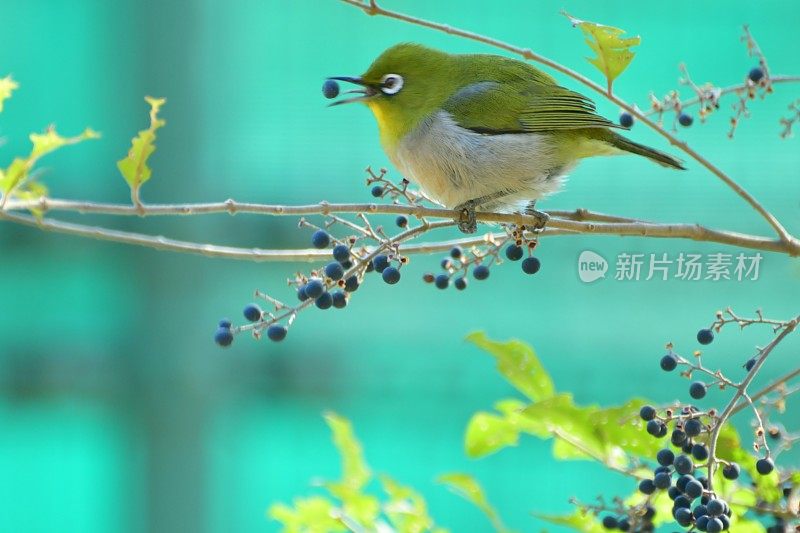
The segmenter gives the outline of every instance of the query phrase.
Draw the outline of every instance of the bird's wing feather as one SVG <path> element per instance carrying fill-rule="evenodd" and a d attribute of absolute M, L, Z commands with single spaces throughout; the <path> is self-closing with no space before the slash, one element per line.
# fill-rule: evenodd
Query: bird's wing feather
<path fill-rule="evenodd" d="M 443 104 L 443 109 L 449 112 L 460 126 L 483 134 L 524 133 L 536 133 L 591 128 L 622 127 L 595 113 L 595 105 L 589 98 L 570 90 L 550 83 L 545 84 L 536 79 L 513 83 L 503 83 L 492 81 L 484 81 L 471 84 L 459 90 Z"/>

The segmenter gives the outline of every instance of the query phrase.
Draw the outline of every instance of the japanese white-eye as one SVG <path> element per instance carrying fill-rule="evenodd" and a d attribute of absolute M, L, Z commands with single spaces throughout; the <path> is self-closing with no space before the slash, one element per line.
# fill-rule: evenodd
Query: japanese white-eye
<path fill-rule="evenodd" d="M 416 44 L 398 44 L 384 51 L 362 76 L 328 78 L 358 84 L 361 88 L 344 93 L 357 93 L 361 96 L 336 101 L 333 105 L 355 102 L 365 103 L 372 111 L 378 123 L 382 145 L 389 158 L 407 179 L 417 184 L 428 197 L 446 207 L 465 213 L 458 225 L 464 232 L 475 231 L 474 210 L 541 214 L 533 209 L 536 200 L 559 189 L 566 173 L 583 157 L 635 153 L 667 167 L 683 169 L 681 162 L 672 156 L 632 141 L 614 132 L 613 128 L 624 128 L 596 114 L 593 102 L 587 97 L 558 85 L 553 78 L 525 62 L 494 55 L 463 55 L 449 54 Z M 338 96 L 338 89 L 329 80 L 325 94 L 330 97 Z"/>

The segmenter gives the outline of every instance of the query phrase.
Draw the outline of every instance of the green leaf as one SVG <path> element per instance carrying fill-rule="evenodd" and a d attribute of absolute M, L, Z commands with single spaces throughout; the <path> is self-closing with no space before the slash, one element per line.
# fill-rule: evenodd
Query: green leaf
<path fill-rule="evenodd" d="M 333 412 L 326 412 L 323 417 L 333 433 L 333 442 L 340 454 L 342 461 L 342 478 L 340 483 L 355 490 L 360 490 L 371 480 L 371 472 L 363 457 L 363 453 L 361 445 L 354 435 L 351 423 L 345 418 Z"/>
<path fill-rule="evenodd" d="M 484 456 L 492 453 L 507 446 L 512 446 L 518 444 L 519 431 L 517 426 L 504 417 L 485 412 L 478 412 L 473 415 L 467 426 L 465 438 L 465 450 L 468 456 L 474 458 Z"/>
<path fill-rule="evenodd" d="M 298 498 L 294 500 L 294 507 L 281 503 L 272 504 L 267 513 L 268 517 L 281 523 L 285 533 L 321 533 L 346 531 L 340 520 L 334 518 L 335 505 L 329 500 L 323 497 L 317 496 L 306 498 Z"/>
<path fill-rule="evenodd" d="M 596 516 L 590 513 L 586 513 L 580 510 L 576 510 L 570 515 L 556 515 L 534 514 L 534 516 L 549 523 L 557 525 L 567 526 L 577 531 L 585 533 L 601 533 L 607 531 L 603 526 Z"/>
<path fill-rule="evenodd" d="M 141 205 L 139 194 L 140 186 L 151 178 L 152 170 L 147 164 L 149 158 L 155 150 L 156 131 L 167 123 L 158 117 L 161 108 L 166 102 L 165 98 L 153 98 L 148 96 L 144 98 L 150 106 L 150 128 L 142 130 L 132 140 L 131 147 L 126 157 L 117 162 L 118 168 L 131 189 L 132 202 L 137 206 Z"/>
<path fill-rule="evenodd" d="M 434 520 L 428 515 L 427 505 L 423 496 L 411 488 L 400 484 L 388 476 L 381 476 L 381 480 L 384 490 L 390 499 L 384 506 L 385 511 L 395 529 L 400 533 L 419 533 L 431 530 L 434 526 Z"/>
<path fill-rule="evenodd" d="M 494 508 L 488 501 L 479 483 L 468 474 L 460 473 L 451 473 L 439 476 L 437 481 L 445 485 L 452 491 L 470 502 L 481 510 L 487 517 L 496 531 L 503 533 L 511 532 L 505 526 Z"/>
<path fill-rule="evenodd" d="M 11 97 L 13 91 L 17 89 L 20 86 L 9 75 L 4 78 L 0 78 L 0 112 L 2 112 L 4 103 L 5 100 Z"/>
<path fill-rule="evenodd" d="M 339 481 L 326 483 L 325 487 L 331 494 L 342 501 L 344 514 L 348 515 L 365 527 L 372 528 L 380 512 L 380 503 L 374 496 L 361 492 L 371 479 L 372 474 L 364 459 L 361 445 L 355 436 L 351 424 L 347 419 L 332 412 L 325 412 L 324 417 L 326 422 L 332 431 L 334 444 L 339 452 L 342 460 L 342 477 Z"/>
<path fill-rule="evenodd" d="M 514 340 L 503 343 L 489 340 L 483 332 L 476 332 L 467 336 L 467 340 L 496 358 L 498 369 L 505 378 L 515 387 L 533 401 L 551 398 L 555 392 L 552 380 L 541 364 L 532 348 L 528 345 L 518 340 Z"/>
<path fill-rule="evenodd" d="M 596 57 L 586 59 L 606 76 L 609 95 L 614 80 L 625 70 L 636 55 L 630 48 L 639 45 L 642 39 L 638 36 L 623 38 L 624 30 L 618 28 L 581 20 L 573 17 L 564 11 L 561 13 L 568 18 L 574 27 L 579 27 L 585 36 L 587 45 L 596 53 Z"/>
<path fill-rule="evenodd" d="M 30 153 L 27 157 L 18 157 L 14 159 L 7 169 L 0 169 L 0 190 L 3 194 L 3 202 L 12 197 L 18 197 L 22 199 L 34 199 L 39 197 L 34 195 L 42 192 L 46 193 L 44 186 L 34 186 L 31 177 L 32 172 L 37 162 L 44 156 L 62 147 L 79 143 L 91 139 L 98 139 L 100 134 L 89 128 L 77 136 L 69 137 L 62 137 L 52 126 L 41 134 L 32 133 L 29 137 L 33 146 Z"/>

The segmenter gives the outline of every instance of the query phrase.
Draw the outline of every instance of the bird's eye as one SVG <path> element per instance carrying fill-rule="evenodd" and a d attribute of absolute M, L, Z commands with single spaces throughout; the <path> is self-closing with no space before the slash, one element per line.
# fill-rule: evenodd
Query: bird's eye
<path fill-rule="evenodd" d="M 389 95 L 393 95 L 397 93 L 402 89 L 404 80 L 401 75 L 395 74 L 387 74 L 382 78 L 381 85 L 381 91 L 385 94 Z"/>

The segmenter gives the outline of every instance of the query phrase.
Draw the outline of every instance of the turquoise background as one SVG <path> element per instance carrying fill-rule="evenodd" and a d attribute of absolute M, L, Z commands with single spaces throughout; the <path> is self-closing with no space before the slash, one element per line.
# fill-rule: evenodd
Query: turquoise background
<path fill-rule="evenodd" d="M 686 397 L 686 383 L 656 368 L 665 341 L 687 354 L 696 348 L 694 334 L 728 304 L 744 315 L 761 306 L 772 317 L 796 315 L 800 269 L 796 260 L 766 252 L 758 282 L 614 281 L 581 284 L 575 267 L 579 253 L 589 248 L 612 260 L 619 253 L 738 252 L 719 244 L 613 237 L 548 238 L 539 249 L 543 270 L 531 279 L 508 263 L 463 293 L 437 291 L 419 281 L 422 272 L 436 268 L 439 257 L 414 257 L 398 286 L 370 282 L 359 291 L 346 311 L 304 312 L 282 345 L 241 338 L 224 352 L 210 338 L 220 316 L 237 317 L 256 287 L 292 299 L 282 280 L 306 265 L 245 263 L 167 253 L 46 233 L 2 222 L 0 230 L 0 532 L 275 531 L 278 526 L 264 517 L 269 503 L 308 493 L 313 476 L 337 477 L 338 460 L 320 413 L 330 408 L 352 419 L 371 466 L 423 491 L 438 522 L 458 532 L 489 529 L 477 510 L 433 482 L 438 473 L 463 470 L 477 476 L 509 525 L 524 532 L 541 530 L 529 512 L 567 512 L 569 497 L 624 494 L 631 482 L 588 462 L 555 463 L 548 443 L 525 438 L 520 446 L 481 460 L 466 459 L 462 433 L 471 414 L 515 393 L 495 372 L 492 360 L 462 340 L 468 332 L 482 328 L 494 339 L 520 338 L 534 345 L 560 390 L 573 391 L 579 403 L 615 404 L 637 395 L 663 402 Z M 0 77 L 10 72 L 22 85 L 0 116 L 2 166 L 29 149 L 27 134 L 55 123 L 64 135 L 92 126 L 104 137 L 47 157 L 44 178 L 55 197 L 127 202 L 128 190 L 114 165 L 147 122 L 144 95 L 168 97 L 145 202 L 218 201 L 229 197 L 255 202 L 369 201 L 362 168 L 387 166 L 370 112 L 357 106 L 327 109 L 319 88 L 326 75 L 358 75 L 381 50 L 399 41 L 414 41 L 456 52 L 493 52 L 489 47 L 387 19 L 371 18 L 337 1 L 3 1 L 0 5 Z M 698 82 L 739 83 L 754 64 L 738 41 L 742 23 L 750 23 L 776 74 L 800 72 L 794 41 L 800 6 L 797 2 L 645 2 L 385 0 L 391 7 L 526 46 L 597 79 L 582 38 L 558 12 L 608 23 L 644 36 L 635 61 L 615 86 L 620 95 L 645 107 L 649 90 L 661 94 L 677 86 L 678 62 L 685 61 Z M 691 161 L 687 173 L 672 172 L 635 157 L 588 160 L 573 172 L 564 192 L 540 204 L 544 210 L 582 208 L 662 221 L 693 222 L 768 235 L 768 226 L 722 183 Z M 731 100 L 706 124 L 679 133 L 763 201 L 796 235 L 800 230 L 800 154 L 796 139 L 780 140 L 778 120 L 799 91 L 783 84 L 765 101 L 756 101 L 733 141 L 726 139 Z M 294 229 L 296 220 L 250 216 L 139 220 L 59 214 L 68 219 L 197 241 L 269 248 L 306 247 L 309 234 Z M 739 367 L 770 332 L 729 330 L 707 349 L 708 364 L 741 376 Z M 776 352 L 760 381 L 796 367 L 796 338 Z M 656 134 L 635 126 L 631 138 L 674 153 Z M 783 420 L 790 429 L 800 423 L 796 399 Z M 713 390 L 702 405 L 722 405 L 728 395 Z M 599 112 L 614 118 L 619 110 L 599 99 Z M 798 454 L 783 457 L 797 465 Z"/>

